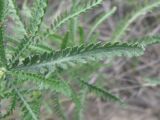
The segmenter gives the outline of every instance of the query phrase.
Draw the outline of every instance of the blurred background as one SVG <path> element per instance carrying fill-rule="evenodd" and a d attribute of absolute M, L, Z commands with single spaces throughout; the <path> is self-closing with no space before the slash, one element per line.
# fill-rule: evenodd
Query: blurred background
<path fill-rule="evenodd" d="M 145 81 L 156 80 L 160 79 L 160 45 L 154 45 L 147 48 L 144 55 L 140 57 L 129 58 L 123 57 L 119 57 L 112 60 L 107 59 L 99 62 L 82 65 L 76 67 L 66 71 L 59 76 L 63 79 L 74 80 L 77 76 L 90 81 L 96 82 L 97 85 L 102 86 L 106 89 L 110 91 L 114 94 L 120 96 L 127 104 L 125 107 L 117 103 L 107 102 L 102 99 L 90 94 L 87 97 L 86 106 L 85 104 L 86 109 L 84 112 L 85 116 L 85 120 L 160 120 L 160 86 L 154 84 L 149 82 L 149 84 Z M 139 6 L 143 7 L 145 3 L 155 1 L 153 0 L 104 0 L 102 4 L 77 18 L 79 28 L 83 28 L 83 33 L 85 37 L 96 20 L 102 15 L 116 6 L 117 8 L 116 12 L 110 17 L 102 23 L 94 33 L 94 36 L 90 39 L 95 39 L 92 41 L 100 41 L 104 42 L 112 40 L 112 37 L 118 28 L 118 26 L 136 14 L 136 12 Z M 128 28 L 125 34 L 122 38 L 123 41 L 127 41 L 131 39 L 139 38 L 145 36 L 160 35 L 160 7 L 139 16 L 136 18 Z M 53 18 L 55 18 L 62 12 L 68 9 L 72 6 L 72 0 L 49 0 L 49 5 L 45 19 L 44 24 L 48 25 L 52 22 Z M 51 96 L 48 97 L 44 98 L 48 101 L 46 105 L 42 106 L 41 112 L 42 112 L 41 116 L 42 120 L 60 120 L 54 116 L 54 111 L 51 109 L 49 104 L 53 104 L 50 100 Z M 29 8 L 32 4 L 32 0 L 28 1 L 21 0 L 17 0 L 18 7 L 22 16 L 30 16 L 30 10 Z M 71 115 L 75 106 L 71 103 L 64 103 L 67 115 Z M 55 49 L 59 48 L 58 42 L 53 37 L 51 46 Z M 64 33 L 69 30 L 65 27 L 60 32 L 59 30 L 59 35 L 64 36 Z M 78 40 L 76 36 L 70 45 L 78 44 Z M 10 30 L 13 27 L 12 22 L 8 24 Z M 14 117 L 9 118 L 12 120 L 16 120 L 16 113 Z M 63 98 L 62 101 L 66 101 Z"/>

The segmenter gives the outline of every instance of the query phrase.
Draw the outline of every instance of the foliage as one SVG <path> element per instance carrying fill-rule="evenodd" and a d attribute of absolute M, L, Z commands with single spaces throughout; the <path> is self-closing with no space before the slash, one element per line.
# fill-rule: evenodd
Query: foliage
<path fill-rule="evenodd" d="M 21 17 L 15 1 L 13 0 L 0 0 L 0 81 L 1 85 L 0 94 L 0 99 L 10 99 L 10 104 L 6 113 L 1 114 L 0 118 L 4 119 L 10 115 L 16 108 L 20 107 L 22 112 L 20 115 L 22 120 L 36 120 L 40 119 L 40 111 L 45 93 L 48 91 L 52 91 L 54 98 L 54 107 L 57 114 L 61 119 L 66 120 L 67 118 L 63 111 L 60 99 L 61 96 L 66 97 L 76 105 L 75 116 L 74 116 L 76 120 L 81 120 L 83 109 L 86 93 L 91 92 L 106 100 L 123 103 L 121 99 L 106 90 L 91 84 L 87 81 L 78 79 L 76 83 L 72 81 L 60 79 L 60 73 L 71 69 L 71 67 L 96 61 L 104 60 L 105 59 L 123 56 L 130 57 L 143 55 L 144 52 L 147 45 L 156 44 L 160 42 L 159 36 L 148 37 L 148 36 L 127 42 L 122 42 L 94 43 L 85 43 L 93 37 L 93 33 L 100 24 L 115 12 L 116 8 L 115 7 L 110 11 L 101 16 L 90 31 L 86 41 L 83 27 L 79 27 L 79 32 L 80 44 L 76 45 L 68 43 L 74 31 L 73 27 L 78 27 L 78 25 L 67 28 L 69 29 L 64 36 L 59 35 L 58 29 L 69 22 L 73 21 L 78 24 L 76 17 L 101 4 L 102 0 L 90 0 L 86 2 L 81 2 L 78 4 L 73 4 L 71 10 L 63 13 L 55 19 L 51 26 L 44 30 L 40 29 L 45 24 L 43 19 L 44 19 L 48 4 L 48 0 L 35 0 L 32 7 L 33 7 L 31 16 L 28 24 L 26 25 Z M 124 28 L 116 28 L 120 32 L 114 34 L 113 37 L 116 36 L 115 40 L 120 39 L 133 20 L 142 14 L 146 13 L 149 10 L 158 6 L 160 3 L 159 1 L 152 4 L 149 4 L 140 10 L 127 22 L 125 22 Z M 13 28 L 14 35 L 7 33 L 3 24 L 7 24 L 7 17 L 5 16 L 11 17 L 15 23 L 14 30 Z M 48 44 L 51 36 L 62 41 L 57 49 L 55 50 Z M 72 38 L 76 38 L 74 34 Z M 83 99 L 80 99 L 81 95 Z"/>
<path fill-rule="evenodd" d="M 146 1 L 144 5 L 143 4 L 143 8 L 142 5 L 140 5 L 136 6 L 136 10 L 135 10 L 125 18 L 121 20 L 121 22 L 117 25 L 117 29 L 113 32 L 113 36 L 112 36 L 111 40 L 117 41 L 121 40 L 121 39 L 125 33 L 126 30 L 127 32 L 128 27 L 139 17 L 146 14 L 148 12 L 152 10 L 157 7 L 159 7 L 160 3 L 160 1 L 156 0 L 155 2 Z"/>

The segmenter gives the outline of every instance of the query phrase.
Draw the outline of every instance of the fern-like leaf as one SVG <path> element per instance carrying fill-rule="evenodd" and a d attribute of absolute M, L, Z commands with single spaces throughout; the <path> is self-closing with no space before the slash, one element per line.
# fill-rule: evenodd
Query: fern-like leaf
<path fill-rule="evenodd" d="M 94 24 L 87 36 L 87 37 L 86 41 L 90 40 L 90 39 L 92 35 L 99 25 L 101 25 L 101 23 L 105 21 L 107 19 L 112 15 L 114 14 L 117 9 L 118 8 L 114 7 L 112 9 L 108 11 L 97 20 Z"/>
<path fill-rule="evenodd" d="M 39 114 L 40 112 L 40 110 L 42 98 L 41 99 L 42 96 L 40 91 L 33 91 L 31 97 L 32 100 L 31 100 L 27 102 L 31 107 L 32 110 L 37 117 L 38 120 L 41 118 L 39 116 L 41 115 Z M 28 111 L 25 106 L 22 107 L 23 115 L 23 120 L 31 120 L 32 118 L 32 117 Z"/>
<path fill-rule="evenodd" d="M 52 48 L 49 47 L 49 46 L 42 44 L 38 45 L 35 45 L 37 46 L 31 45 L 29 48 L 31 52 L 36 54 L 37 53 L 42 53 L 46 52 L 49 53 L 53 51 Z"/>
<path fill-rule="evenodd" d="M 82 80 L 80 80 L 80 81 L 82 85 L 83 86 L 87 87 L 89 90 L 90 91 L 94 93 L 98 96 L 99 96 L 105 99 L 106 100 L 117 102 L 123 103 L 119 97 L 115 96 L 109 92 L 98 87 L 90 84 Z"/>
<path fill-rule="evenodd" d="M 54 91 L 59 92 L 65 95 L 70 97 L 72 93 L 71 89 L 67 83 L 63 81 L 51 79 L 47 79 L 44 77 L 40 75 L 31 73 L 28 73 L 20 71 L 13 71 L 9 73 L 18 80 L 21 81 L 32 81 L 40 85 L 43 85 L 46 89 L 49 88 Z"/>
<path fill-rule="evenodd" d="M 63 120 L 67 120 L 66 117 L 66 115 L 65 115 L 62 107 L 60 101 L 58 93 L 54 93 L 53 98 L 52 96 L 54 106 L 54 110 L 59 117 Z"/>
<path fill-rule="evenodd" d="M 30 56 L 23 60 L 21 65 L 18 65 L 18 61 L 17 64 L 18 66 L 13 69 L 27 71 L 31 72 L 35 72 L 42 73 L 40 72 L 44 69 L 49 72 L 54 71 L 57 67 L 60 68 L 66 69 L 69 66 L 73 66 L 80 63 L 88 63 L 86 62 L 91 61 L 100 60 L 106 58 L 106 57 L 123 56 L 123 55 L 131 57 L 133 56 L 137 56 L 143 54 L 143 49 L 137 45 L 135 44 L 120 43 L 116 43 L 112 44 L 113 43 L 108 43 L 104 45 L 97 43 L 98 44 L 93 44 L 77 46 L 72 48 L 66 48 L 66 49 L 55 52 L 49 53 L 45 53 L 41 55 L 36 55 Z"/>
<path fill-rule="evenodd" d="M 33 7 L 32 16 L 30 23 L 30 27 L 28 29 L 29 34 L 32 34 L 33 36 L 38 32 L 43 18 L 47 7 L 48 0 L 36 0 Z"/>
<path fill-rule="evenodd" d="M 0 119 L 4 119 L 10 115 L 12 114 L 16 107 L 17 103 L 17 95 L 16 95 L 14 90 L 13 89 L 12 94 L 9 95 L 11 100 L 9 107 L 7 110 L 7 112 L 3 115 L 0 116 Z M 7 98 L 9 96 L 6 95 L 5 97 Z M 1 97 L 1 96 L 0 95 L 0 97 Z"/>
<path fill-rule="evenodd" d="M 36 120 L 38 120 L 38 118 L 36 114 L 34 112 L 30 105 L 29 105 L 24 97 L 19 91 L 16 87 L 14 87 L 15 91 L 16 92 L 18 97 L 19 97 L 19 99 L 24 106 L 24 110 L 25 108 L 27 112 L 28 110 L 28 113 L 31 119 Z"/>
<path fill-rule="evenodd" d="M 147 45 L 151 45 L 160 43 L 160 36 L 144 36 L 146 37 L 142 37 L 129 41 L 130 43 L 135 44 L 136 43 L 142 46 L 142 47 L 146 47 Z"/>
<path fill-rule="evenodd" d="M 79 99 L 77 95 L 68 84 L 67 82 L 63 81 L 50 79 L 46 79 L 46 78 L 40 75 L 36 74 L 23 72 L 21 71 L 17 71 L 15 72 L 14 71 L 10 72 L 11 75 L 17 80 L 19 81 L 17 82 L 28 81 L 32 81 L 42 86 L 43 86 L 43 88 L 49 89 L 54 91 L 55 92 L 61 93 L 66 96 L 72 99 L 72 100 L 76 105 L 76 110 L 78 111 L 81 107 L 81 105 Z"/>
<path fill-rule="evenodd" d="M 142 15 L 143 15 L 155 8 L 160 6 L 160 1 L 158 0 L 155 1 L 157 2 L 151 2 L 153 3 L 149 2 L 145 2 L 147 3 L 143 6 L 138 7 L 136 11 L 134 11 L 128 16 L 119 23 L 116 29 L 113 33 L 113 35 L 111 39 L 112 40 L 116 41 L 120 41 L 124 34 L 128 28 L 136 19 Z"/>
<path fill-rule="evenodd" d="M 90 2 L 83 4 L 85 5 L 80 5 L 80 6 L 74 9 L 74 11 L 71 10 L 70 12 L 66 12 L 57 17 L 53 24 L 52 25 L 51 30 L 49 30 L 51 33 L 55 31 L 62 25 L 66 22 L 79 15 L 82 13 L 83 13 L 92 8 L 100 4 L 103 0 L 91 0 L 93 1 L 88 1 Z"/>
<path fill-rule="evenodd" d="M 15 52 L 16 48 L 15 50 L 15 46 L 16 46 L 21 43 L 25 35 L 27 35 L 25 27 L 23 23 L 22 22 L 20 15 L 19 10 L 18 8 L 15 0 L 8 0 L 8 6 L 7 15 L 8 15 L 11 20 L 12 18 L 13 23 L 13 27 L 11 28 L 12 32 L 13 33 L 5 33 L 6 46 L 7 56 L 7 57 Z"/>
<path fill-rule="evenodd" d="M 8 13 L 9 15 L 15 23 L 15 27 L 13 28 L 13 32 L 17 33 L 15 34 L 17 35 L 13 37 L 16 39 L 20 39 L 19 40 L 23 38 L 24 36 L 25 34 L 26 36 L 26 32 L 24 24 L 22 22 L 21 18 L 19 14 L 19 11 L 16 5 L 16 1 L 14 0 L 8 0 L 8 10 L 9 8 Z"/>
<path fill-rule="evenodd" d="M 11 64 L 15 63 L 18 58 L 23 54 L 26 49 L 28 49 L 29 46 L 33 44 L 36 44 L 37 40 L 35 38 L 36 35 L 39 30 L 40 26 L 42 22 L 42 20 L 44 16 L 45 11 L 47 7 L 47 1 L 49 0 L 36 0 L 35 3 L 34 8 L 32 13 L 32 17 L 30 21 L 30 25 L 28 29 L 27 30 L 27 35 L 25 35 L 25 36 L 21 43 L 18 45 L 14 55 L 12 59 L 12 60 Z"/>

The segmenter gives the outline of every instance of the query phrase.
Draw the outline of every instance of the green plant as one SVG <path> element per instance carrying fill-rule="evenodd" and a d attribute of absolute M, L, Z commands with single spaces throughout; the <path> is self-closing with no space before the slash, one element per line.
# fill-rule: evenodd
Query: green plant
<path fill-rule="evenodd" d="M 82 112 L 84 104 L 86 92 L 90 91 L 103 98 L 106 100 L 123 103 L 123 102 L 119 97 L 115 96 L 109 92 L 88 82 L 83 80 L 83 78 L 75 80 L 77 82 L 62 80 L 60 79 L 59 74 L 63 71 L 69 69 L 73 66 L 77 66 L 77 64 L 82 63 L 88 63 L 88 62 L 101 60 L 107 58 L 112 58 L 116 56 L 125 56 L 130 57 L 135 56 L 139 56 L 143 54 L 146 46 L 151 44 L 160 42 L 160 38 L 157 36 L 141 38 L 130 42 L 123 42 L 93 43 L 89 44 L 85 42 L 85 38 L 83 28 L 79 26 L 80 44 L 74 45 L 73 40 L 70 44 L 68 39 L 75 39 L 75 36 L 77 36 L 78 26 L 76 17 L 90 9 L 100 4 L 103 0 L 92 0 L 88 2 L 81 1 L 77 8 L 77 3 L 74 3 L 72 8 L 69 12 L 65 12 L 55 19 L 52 25 L 44 30 L 41 29 L 42 25 L 47 26 L 43 23 L 43 19 L 47 8 L 47 0 L 35 0 L 32 11 L 31 17 L 29 17 L 29 23 L 24 24 L 22 19 L 19 14 L 19 11 L 14 0 L 0 0 L 0 84 L 1 82 L 0 97 L 1 101 L 6 99 L 10 100 L 10 104 L 6 113 L 1 113 L 0 118 L 4 119 L 11 114 L 18 105 L 21 108 L 23 120 L 38 120 L 40 116 L 39 114 L 41 105 L 43 102 L 43 97 L 45 93 L 52 91 L 54 96 L 55 108 L 58 115 L 63 119 L 67 119 L 63 111 L 60 100 L 61 95 L 65 96 L 74 102 L 76 106 L 75 115 L 75 120 L 82 119 Z M 86 37 L 87 41 L 92 38 L 93 33 L 98 26 L 106 19 L 115 12 L 116 8 L 113 9 L 100 18 L 95 24 L 91 30 L 87 38 Z M 5 30 L 5 24 L 7 20 L 7 15 L 13 18 L 16 27 L 12 30 L 15 32 L 14 36 L 9 35 Z M 54 49 L 47 43 L 50 38 L 61 40 L 60 44 L 61 48 L 57 50 Z M 72 21 L 74 25 L 69 25 L 68 31 L 63 37 L 58 34 L 58 30 L 64 26 L 61 25 Z M 122 34 L 129 25 L 135 18 L 133 17 L 120 31 L 115 40 L 119 39 Z M 140 14 L 149 9 L 158 6 L 160 2 L 156 2 L 140 11 Z M 80 86 L 80 91 L 75 91 L 76 88 L 74 86 Z M 136 17 L 140 15 L 137 12 Z"/>

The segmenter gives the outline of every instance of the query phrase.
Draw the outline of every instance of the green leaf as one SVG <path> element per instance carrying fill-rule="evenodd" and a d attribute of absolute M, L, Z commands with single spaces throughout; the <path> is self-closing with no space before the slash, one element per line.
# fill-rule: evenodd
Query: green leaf
<path fill-rule="evenodd" d="M 3 115 L 0 116 L 0 119 L 4 119 L 10 115 L 12 114 L 16 107 L 17 103 L 17 95 L 16 95 L 14 90 L 12 90 L 12 93 L 9 93 L 10 99 L 11 100 L 10 103 L 9 108 L 8 106 L 7 112 Z M 5 97 L 7 98 L 9 96 L 6 95 Z M 1 96 L 0 95 L 0 97 L 1 97 Z M 3 99 L 4 99 L 4 98 L 3 97 Z"/>
<path fill-rule="evenodd" d="M 67 32 L 62 40 L 61 47 L 61 49 L 65 49 L 67 46 L 68 41 L 69 37 L 69 32 Z"/>
<path fill-rule="evenodd" d="M 40 26 L 42 22 L 45 12 L 46 8 L 47 8 L 47 4 L 48 0 L 36 0 L 34 4 L 34 8 L 32 12 L 32 17 L 30 21 L 30 24 L 27 30 L 27 35 L 24 36 L 24 38 L 20 44 L 18 45 L 14 55 L 13 54 L 12 62 L 9 64 L 14 64 L 19 57 L 21 57 L 22 54 L 28 49 L 30 45 L 36 44 L 38 42 L 36 38 L 35 38 L 37 34 L 38 31 L 39 33 Z"/>
<path fill-rule="evenodd" d="M 146 47 L 146 46 L 160 43 L 160 36 L 144 36 L 146 37 L 141 37 L 136 39 L 130 40 L 129 43 L 134 44 L 138 44 L 142 46 L 142 47 Z"/>
<path fill-rule="evenodd" d="M 40 75 L 31 73 L 28 73 L 20 71 L 13 71 L 8 73 L 10 74 L 14 77 L 19 81 L 32 81 L 38 84 L 39 85 L 43 85 L 46 89 L 48 88 L 54 91 L 59 92 L 65 95 L 66 96 L 70 96 L 68 97 L 72 96 L 72 91 L 69 85 L 64 81 L 56 80 L 52 79 L 48 79 Z"/>
<path fill-rule="evenodd" d="M 79 34 L 79 42 L 80 44 L 84 44 L 85 39 L 85 35 L 84 28 L 80 26 L 79 26 L 78 30 Z"/>
<path fill-rule="evenodd" d="M 113 33 L 111 40 L 116 41 L 120 41 L 123 36 L 130 25 L 139 17 L 146 14 L 148 12 L 155 8 L 160 6 L 160 2 L 159 0 L 155 0 L 155 2 L 151 1 L 153 2 L 146 2 L 144 6 L 141 5 L 140 7 L 138 6 L 139 7 L 125 18 L 121 20 L 121 23 L 120 21 L 116 29 Z"/>
<path fill-rule="evenodd" d="M 144 85 L 147 86 L 153 86 L 154 87 L 160 85 L 160 79 L 158 78 L 144 78 L 145 82 L 148 82 Z"/>
<path fill-rule="evenodd" d="M 53 98 L 52 96 L 53 101 L 54 102 L 52 102 L 54 106 L 54 110 L 59 117 L 63 120 L 67 120 L 66 115 L 65 116 L 63 108 L 60 102 L 59 94 L 58 93 L 54 93 Z"/>
<path fill-rule="evenodd" d="M 27 32 L 23 23 L 19 12 L 20 12 L 19 10 L 16 2 L 18 1 L 14 0 L 8 0 L 8 5 L 7 10 L 8 8 L 7 14 L 8 12 L 8 16 L 13 22 L 13 28 L 12 26 L 11 31 L 13 32 L 9 33 L 6 32 L 5 39 L 7 43 L 6 45 L 6 49 L 7 57 L 11 55 L 12 53 L 13 55 L 15 51 L 16 54 L 17 50 L 16 52 L 16 47 L 14 47 L 21 43 L 25 35 L 27 35 Z"/>
<path fill-rule="evenodd" d="M 17 95 L 22 102 L 22 104 L 23 104 L 25 108 L 28 112 L 31 117 L 31 119 L 36 120 L 38 120 L 38 118 L 34 112 L 32 108 L 27 102 L 23 96 L 16 87 L 14 87 L 15 91 L 17 94 Z"/>
<path fill-rule="evenodd" d="M 123 103 L 119 97 L 115 96 L 109 92 L 98 87 L 90 84 L 82 80 L 80 80 L 80 81 L 82 85 L 83 86 L 87 87 L 89 90 L 90 91 L 94 93 L 98 96 L 99 96 L 105 99 L 106 100 L 110 100 L 110 101 Z"/>
<path fill-rule="evenodd" d="M 42 98 L 41 91 L 33 91 L 29 93 L 31 94 L 31 100 L 27 101 L 26 99 L 26 101 L 30 106 L 32 110 L 37 117 L 38 120 L 40 119 L 39 115 L 40 117 L 40 111 Z M 25 109 L 25 105 L 24 107 L 21 107 L 23 112 L 23 120 L 31 120 L 32 118 L 32 117 L 28 111 L 29 110 Z"/>
<path fill-rule="evenodd" d="M 87 41 L 90 40 L 91 37 L 94 32 L 99 26 L 100 24 L 101 26 L 101 23 L 105 21 L 107 19 L 112 15 L 114 14 L 117 9 L 118 8 L 114 7 L 113 8 L 100 17 L 95 23 L 88 34 L 87 39 Z"/>
<path fill-rule="evenodd" d="M 17 6 L 16 0 L 8 0 L 8 10 L 9 8 L 8 13 L 10 18 L 11 16 L 11 18 L 14 22 L 14 24 L 15 24 L 13 29 L 11 30 L 17 34 L 12 35 L 12 40 L 14 37 L 15 40 L 19 39 L 17 40 L 23 39 L 24 35 L 28 34 L 26 32 L 26 31 L 25 27 L 21 19 L 18 7 Z"/>
<path fill-rule="evenodd" d="M 44 88 L 52 90 L 55 92 L 61 93 L 66 96 L 72 99 L 73 101 L 76 105 L 76 109 L 79 110 L 81 105 L 79 99 L 77 95 L 72 89 L 67 82 L 58 80 L 50 79 L 48 79 L 40 75 L 31 73 L 28 73 L 20 71 L 13 71 L 8 73 L 10 74 L 10 75 L 18 81 L 15 82 L 19 82 L 19 83 L 23 81 L 25 82 L 26 81 L 32 81 L 38 84 L 39 85 L 40 85 Z"/>
<path fill-rule="evenodd" d="M 55 70 L 56 68 L 60 68 L 67 69 L 69 65 L 70 66 L 73 66 L 80 63 L 86 63 L 90 61 L 94 61 L 101 60 L 105 58 L 113 57 L 118 56 L 126 56 L 130 57 L 134 56 L 138 56 L 143 54 L 143 49 L 136 44 L 130 44 L 132 45 L 125 43 L 108 43 L 104 45 L 100 44 L 102 43 L 99 43 L 95 44 L 83 45 L 70 48 L 66 48 L 66 49 L 55 52 L 49 53 L 39 54 L 27 57 L 22 61 L 22 65 L 20 62 L 20 65 L 12 69 L 27 71 L 32 72 L 36 72 L 40 73 L 41 70 L 45 69 L 49 72 L 51 72 Z"/>
<path fill-rule="evenodd" d="M 49 47 L 49 46 L 43 44 L 37 45 L 36 46 L 32 45 L 29 47 L 29 48 L 32 53 L 44 53 L 45 52 L 50 53 L 52 50 L 53 52 L 52 48 Z"/>
<path fill-rule="evenodd" d="M 57 17 L 53 24 L 52 23 L 52 27 L 51 30 L 47 30 L 51 32 L 49 33 L 53 33 L 62 25 L 73 18 L 81 14 L 82 13 L 83 13 L 92 8 L 100 4 L 103 0 L 91 0 L 93 1 L 88 1 L 90 2 L 83 4 L 85 5 L 80 5 L 74 9 L 74 11 L 71 10 L 70 12 L 66 12 Z"/>

